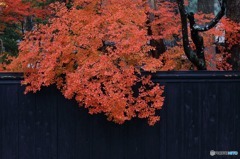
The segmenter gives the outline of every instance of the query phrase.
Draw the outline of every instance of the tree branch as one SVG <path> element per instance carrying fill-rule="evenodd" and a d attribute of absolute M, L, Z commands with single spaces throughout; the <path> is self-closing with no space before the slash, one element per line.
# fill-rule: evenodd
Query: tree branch
<path fill-rule="evenodd" d="M 206 70 L 205 58 L 204 60 L 199 58 L 196 52 L 191 49 L 188 37 L 188 32 L 187 13 L 184 6 L 184 1 L 182 0 L 177 0 L 179 10 L 181 18 L 182 25 L 182 29 L 183 43 L 184 51 L 189 60 L 196 66 L 198 70 Z M 195 42 L 197 43 L 197 39 Z M 201 42 L 201 40 L 198 41 Z"/>

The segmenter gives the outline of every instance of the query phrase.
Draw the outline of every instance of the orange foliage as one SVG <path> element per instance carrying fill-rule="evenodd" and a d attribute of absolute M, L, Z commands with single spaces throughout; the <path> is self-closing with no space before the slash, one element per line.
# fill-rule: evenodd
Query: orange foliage
<path fill-rule="evenodd" d="M 144 9 L 145 7 L 141 0 L 135 0 L 134 3 L 130 0 L 121 1 L 115 0 L 102 1 L 100 0 L 76 0 L 71 9 L 66 8 L 64 4 L 56 3 L 51 5 L 56 18 L 52 18 L 47 25 L 41 25 L 35 30 L 26 34 L 25 39 L 21 44 L 19 48 L 20 52 L 19 56 L 12 62 L 11 67 L 13 71 L 25 71 L 25 79 L 22 83 L 27 85 L 26 92 L 40 90 L 41 86 L 48 86 L 54 84 L 61 90 L 65 97 L 69 99 L 74 98 L 79 102 L 79 105 L 89 109 L 89 113 L 93 114 L 100 113 L 104 113 L 108 119 L 120 124 L 135 117 L 143 118 L 147 118 L 151 125 L 160 119 L 156 114 L 156 111 L 162 108 L 164 98 L 162 97 L 163 89 L 150 81 L 150 77 L 142 78 L 140 74 L 140 68 L 149 71 L 157 71 L 161 65 L 160 61 L 151 57 L 148 52 L 151 48 L 148 44 L 147 27 L 145 23 L 148 19 Z M 137 84 L 141 84 L 138 93 L 134 93 L 133 88 Z M 106 46 L 106 43 L 115 44 Z"/>
<path fill-rule="evenodd" d="M 39 9 L 33 8 L 31 3 L 29 2 L 24 2 L 21 0 L 2 0 L 0 3 L 0 20 L 4 22 L 18 22 L 23 21 L 25 17 L 30 15 L 41 16 L 43 15 L 43 10 Z"/>

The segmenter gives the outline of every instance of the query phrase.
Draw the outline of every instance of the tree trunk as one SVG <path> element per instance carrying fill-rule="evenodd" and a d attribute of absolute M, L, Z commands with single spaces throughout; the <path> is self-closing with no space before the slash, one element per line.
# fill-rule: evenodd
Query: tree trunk
<path fill-rule="evenodd" d="M 26 19 L 26 27 L 25 25 L 26 29 L 25 27 L 26 31 L 31 31 L 33 28 L 33 24 L 34 26 L 33 22 L 32 18 L 33 20 L 32 16 L 27 16 Z"/>
<path fill-rule="evenodd" d="M 240 5 L 240 1 L 238 0 L 228 0 L 227 3 L 227 9 L 226 13 L 227 17 L 232 19 L 232 20 L 236 22 L 240 22 L 240 9 L 239 11 Z"/>
<path fill-rule="evenodd" d="M 238 0 L 228 0 L 227 3 L 227 7 L 226 16 L 232 20 L 239 23 L 240 21 L 240 9 L 239 11 L 240 5 L 240 1 Z M 239 45 L 234 45 L 230 50 L 231 55 L 231 59 L 232 69 L 235 70 L 240 70 L 240 45 L 238 44 Z M 230 34 L 229 36 L 227 32 L 226 37 L 231 36 Z"/>
<path fill-rule="evenodd" d="M 204 13 L 208 13 L 206 14 L 210 13 L 213 13 L 214 11 L 214 0 L 198 0 L 198 11 L 200 11 Z"/>
<path fill-rule="evenodd" d="M 154 48 L 156 49 L 151 51 L 151 55 L 155 58 L 159 58 L 159 57 L 162 53 L 166 51 L 166 47 L 165 47 L 163 39 L 158 39 L 160 40 L 150 40 L 150 42 L 151 46 L 156 47 Z M 148 0 L 148 2 L 150 6 L 150 8 L 151 8 L 155 10 L 157 9 L 157 3 L 156 5 L 157 1 L 155 0 Z M 149 22 L 151 23 L 154 19 L 154 15 L 152 14 L 150 14 L 149 17 Z M 152 31 L 151 27 L 149 27 L 148 30 L 148 34 L 151 35 L 153 34 Z"/>

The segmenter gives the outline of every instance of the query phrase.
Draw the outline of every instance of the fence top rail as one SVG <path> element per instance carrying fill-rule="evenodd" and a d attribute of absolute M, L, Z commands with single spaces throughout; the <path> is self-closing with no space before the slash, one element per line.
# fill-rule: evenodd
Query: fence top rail
<path fill-rule="evenodd" d="M 152 79 L 155 81 L 156 80 L 167 80 L 165 81 L 172 80 L 176 81 L 181 80 L 189 80 L 193 81 L 204 80 L 235 80 L 240 81 L 240 71 L 161 71 L 154 73 L 147 72 L 144 71 L 143 70 L 142 75 L 152 75 Z M 19 81 L 23 80 L 23 73 L 19 72 L 0 72 L 0 82 L 5 81 L 4 83 L 8 81 L 11 83 L 11 81 Z"/>
<path fill-rule="evenodd" d="M 178 80 L 178 79 L 181 80 L 183 79 L 188 80 L 203 80 L 201 79 L 210 80 L 222 80 L 226 79 L 236 80 L 240 80 L 240 71 L 161 71 L 153 74 L 152 75 L 152 79 L 157 80 L 173 80 L 171 79 Z M 151 74 L 148 72 L 143 72 L 144 75 Z"/>
<path fill-rule="evenodd" d="M 23 78 L 23 73 L 19 72 L 0 72 L 0 81 L 3 80 L 22 80 Z"/>

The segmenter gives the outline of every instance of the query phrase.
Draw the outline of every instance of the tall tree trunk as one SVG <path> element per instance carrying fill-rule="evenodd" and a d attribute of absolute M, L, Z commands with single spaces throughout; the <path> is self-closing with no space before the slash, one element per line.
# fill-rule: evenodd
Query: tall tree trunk
<path fill-rule="evenodd" d="M 226 13 L 227 17 L 232 19 L 233 20 L 237 22 L 240 22 L 240 9 L 239 11 L 240 5 L 240 1 L 238 0 L 228 0 L 227 3 L 227 9 Z"/>
<path fill-rule="evenodd" d="M 151 47 L 152 46 L 156 47 L 155 48 L 155 50 L 152 50 L 151 53 L 154 58 L 159 58 L 159 57 L 162 53 L 166 51 L 166 47 L 165 47 L 163 39 L 158 39 L 160 40 L 150 40 Z M 150 6 L 150 8 L 155 9 L 153 10 L 157 10 L 157 0 L 148 0 L 148 2 Z M 149 17 L 149 23 L 151 23 L 154 19 L 154 15 L 152 14 L 150 14 Z M 152 29 L 150 26 L 148 29 L 148 34 L 150 35 L 154 34 L 152 33 Z"/>
<path fill-rule="evenodd" d="M 33 21 L 33 20 L 32 16 L 27 16 L 26 19 L 26 24 L 25 28 L 26 26 L 26 31 L 31 31 L 33 28 L 33 24 L 34 26 Z"/>
<path fill-rule="evenodd" d="M 214 0 L 198 0 L 198 11 L 200 11 L 204 13 L 213 13 L 214 11 Z"/>
<path fill-rule="evenodd" d="M 238 0 L 228 0 L 227 3 L 227 7 L 226 16 L 232 20 L 239 23 L 240 21 L 240 9 L 239 11 L 240 5 L 240 1 Z M 233 70 L 240 70 L 240 45 L 238 44 L 239 45 L 235 45 L 230 49 L 231 55 L 231 62 Z M 231 36 L 230 34 L 229 36 L 227 32 L 226 37 Z"/>

